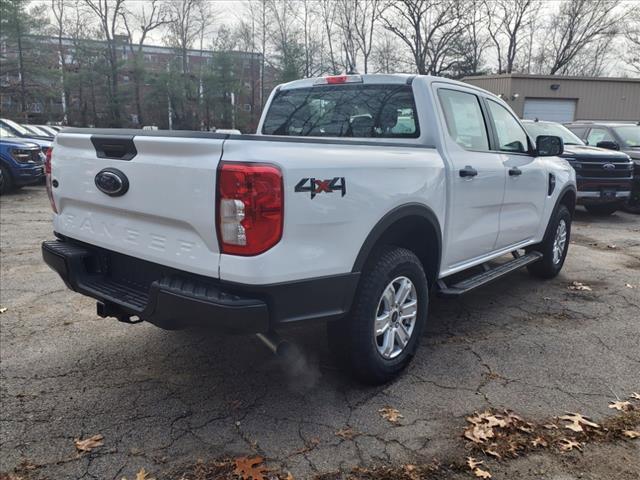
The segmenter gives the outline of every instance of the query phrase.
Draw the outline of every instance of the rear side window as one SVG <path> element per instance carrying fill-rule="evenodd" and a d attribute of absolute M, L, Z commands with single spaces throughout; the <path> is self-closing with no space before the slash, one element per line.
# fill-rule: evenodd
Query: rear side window
<path fill-rule="evenodd" d="M 419 128 L 413 95 L 410 85 L 359 85 L 336 85 L 282 90 L 276 94 L 269 108 L 263 126 L 262 133 L 269 135 L 331 137 L 376 138 L 404 138 L 419 137 Z"/>
<path fill-rule="evenodd" d="M 444 113 L 448 131 L 453 140 L 465 149 L 474 150 L 488 150 L 489 146 L 486 126 L 477 96 L 466 92 L 444 89 L 440 89 L 438 93 Z"/>
<path fill-rule="evenodd" d="M 582 139 L 585 139 L 586 135 L 587 128 L 583 127 L 568 126 L 569 130 L 570 130 L 576 135 Z"/>

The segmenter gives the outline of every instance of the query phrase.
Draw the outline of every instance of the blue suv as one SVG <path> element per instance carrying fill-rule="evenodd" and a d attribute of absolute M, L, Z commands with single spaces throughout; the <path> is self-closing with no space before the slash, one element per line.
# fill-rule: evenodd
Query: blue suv
<path fill-rule="evenodd" d="M 44 156 L 40 146 L 34 143 L 20 139 L 4 128 L 0 127 L 0 195 L 20 187 L 33 184 L 40 183 L 44 180 Z"/>

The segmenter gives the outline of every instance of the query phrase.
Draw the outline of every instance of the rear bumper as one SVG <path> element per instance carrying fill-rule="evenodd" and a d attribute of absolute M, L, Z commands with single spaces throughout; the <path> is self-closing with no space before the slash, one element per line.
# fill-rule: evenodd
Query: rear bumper
<path fill-rule="evenodd" d="M 63 280 L 70 289 L 96 299 L 98 303 L 98 315 L 105 317 L 115 317 L 123 321 L 144 320 L 166 329 L 178 329 L 193 326 L 213 327 L 228 333 L 264 333 L 284 325 L 310 320 L 339 318 L 349 311 L 359 274 L 349 274 L 282 284 L 260 286 L 238 285 L 173 269 L 72 240 L 67 239 L 42 242 L 43 259 Z"/>

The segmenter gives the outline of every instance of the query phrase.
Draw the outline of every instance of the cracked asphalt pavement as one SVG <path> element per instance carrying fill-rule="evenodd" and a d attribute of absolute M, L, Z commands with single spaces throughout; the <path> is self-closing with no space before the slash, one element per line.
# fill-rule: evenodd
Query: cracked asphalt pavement
<path fill-rule="evenodd" d="M 67 290 L 62 281 L 40 260 L 40 241 L 53 238 L 48 201 L 44 187 L 31 187 L 0 198 L 1 284 L 0 347 L 1 363 L 0 472 L 10 472 L 23 462 L 39 466 L 32 473 L 36 479 L 131 479 L 142 466 L 160 480 L 170 471 L 198 460 L 255 453 L 266 457 L 269 466 L 291 471 L 297 480 L 318 474 L 383 463 L 399 464 L 423 461 L 464 461 L 467 451 L 461 435 L 467 414 L 487 408 L 507 408 L 535 420 L 574 411 L 599 419 L 612 414 L 608 402 L 640 390 L 640 217 L 620 212 L 608 218 L 595 218 L 578 209 L 568 259 L 560 276 L 550 281 L 535 280 L 522 270 L 457 300 L 433 299 L 428 327 L 414 362 L 396 382 L 375 389 L 354 384 L 334 364 L 326 348 L 323 327 L 317 326 L 283 332 L 303 351 L 303 369 L 292 369 L 280 363 L 255 337 L 222 336 L 210 331 L 163 331 L 149 324 L 128 325 L 96 316 L 94 301 Z M 640 440 L 587 446 L 583 454 L 541 454 L 493 466 L 494 478 L 594 478 L 637 479 L 640 475 Z M 104 446 L 80 457 L 76 454 L 73 439 L 104 434 Z M 396 427 L 383 419 L 377 411 L 389 404 L 404 416 Z M 359 434 L 351 440 L 336 436 L 336 431 L 349 427 Z M 593 291 L 575 291 L 568 288 L 575 280 L 591 287 Z"/>

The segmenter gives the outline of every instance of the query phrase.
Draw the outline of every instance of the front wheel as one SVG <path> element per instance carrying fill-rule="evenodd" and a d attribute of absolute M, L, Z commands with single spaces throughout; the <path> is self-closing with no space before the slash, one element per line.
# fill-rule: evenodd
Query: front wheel
<path fill-rule="evenodd" d="M 379 251 L 365 269 L 362 275 L 350 317 L 342 320 L 332 322 L 328 324 L 328 335 L 331 349 L 357 379 L 370 384 L 380 384 L 391 380 L 403 370 L 411 360 L 418 346 L 420 336 L 427 319 L 428 297 L 428 284 L 421 262 L 412 251 L 402 248 L 388 246 Z"/>
<path fill-rule="evenodd" d="M 10 191 L 14 188 L 11 176 L 7 169 L 4 166 L 0 165 L 0 195 L 5 194 Z"/>
<path fill-rule="evenodd" d="M 531 247 L 528 250 L 538 251 L 543 254 L 543 258 L 527 267 L 531 274 L 540 278 L 548 279 L 553 278 L 558 275 L 564 263 L 567 253 L 569 245 L 572 219 L 569 211 L 566 206 L 560 205 L 552 217 L 547 228 L 544 239 L 541 243 Z"/>

